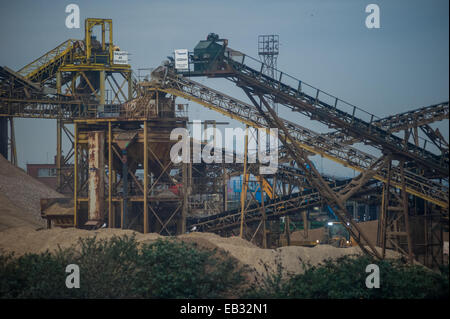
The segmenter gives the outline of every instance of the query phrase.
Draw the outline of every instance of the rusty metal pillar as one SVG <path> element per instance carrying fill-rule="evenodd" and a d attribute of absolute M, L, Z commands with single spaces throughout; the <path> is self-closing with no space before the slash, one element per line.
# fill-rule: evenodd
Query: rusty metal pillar
<path fill-rule="evenodd" d="M 108 123 L 108 224 L 109 228 L 113 228 L 115 223 L 114 222 L 115 217 L 113 213 L 112 194 L 112 185 L 113 181 L 112 179 L 113 175 L 112 160 L 113 153 L 112 155 L 112 124 L 110 120 Z"/>
<path fill-rule="evenodd" d="M 97 227 L 104 221 L 104 202 L 105 204 L 104 191 L 105 184 L 104 177 L 104 169 L 105 165 L 104 160 L 104 156 L 105 152 L 104 147 L 105 135 L 104 131 L 92 131 L 88 133 L 88 157 L 89 167 L 88 190 L 89 190 L 88 197 L 88 221 L 85 225 Z"/>

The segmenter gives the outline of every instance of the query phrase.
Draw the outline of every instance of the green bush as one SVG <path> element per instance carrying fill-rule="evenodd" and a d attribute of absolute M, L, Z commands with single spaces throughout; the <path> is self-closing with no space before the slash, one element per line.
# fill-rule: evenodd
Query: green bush
<path fill-rule="evenodd" d="M 399 260 L 390 260 L 376 261 L 366 256 L 346 256 L 333 260 L 329 259 L 316 266 L 304 265 L 305 270 L 303 274 L 292 276 L 285 280 L 281 280 L 281 270 L 276 274 L 272 274 L 266 277 L 260 286 L 248 293 L 245 297 L 259 298 L 338 299 L 368 299 L 381 298 L 385 299 L 398 298 L 448 298 L 449 293 L 448 272 L 448 267 L 442 269 L 440 273 L 433 272 L 421 266 L 412 266 L 404 263 Z M 380 288 L 367 288 L 365 284 L 366 277 L 370 274 L 365 272 L 366 266 L 370 264 L 378 265 L 380 273 Z"/>
<path fill-rule="evenodd" d="M 144 245 L 140 249 L 134 237 L 123 236 L 105 240 L 99 240 L 95 238 L 80 239 L 78 248 L 61 249 L 55 253 L 29 254 L 16 258 L 10 254 L 0 254 L 0 298 L 215 298 L 226 297 L 233 291 L 239 291 L 242 281 L 243 270 L 238 268 L 236 261 L 223 253 L 198 249 L 194 245 L 172 240 L 159 240 L 153 243 Z M 80 269 L 80 288 L 68 289 L 65 284 L 67 274 L 65 270 L 68 264 L 77 264 Z"/>
<path fill-rule="evenodd" d="M 65 290 L 69 290 L 65 286 L 65 279 L 66 275 L 65 270 L 66 264 L 58 258 L 48 253 L 40 254 L 28 254 L 16 259 L 12 254 L 4 255 L 0 255 L 0 297 L 5 298 L 57 298 L 64 297 Z"/>
<path fill-rule="evenodd" d="M 140 288 L 139 295 L 149 298 L 216 298 L 225 297 L 232 289 L 236 289 L 243 280 L 242 271 L 237 269 L 237 265 L 235 260 L 226 255 L 218 258 L 216 250 L 199 250 L 192 245 L 170 241 L 160 240 L 152 244 L 146 245 L 142 248 L 142 254 L 138 264 L 140 270 L 137 274 L 137 278 L 142 285 L 135 285 Z"/>
<path fill-rule="evenodd" d="M 442 268 L 440 272 L 433 272 L 423 267 L 407 265 L 398 260 L 375 261 L 365 256 L 347 256 L 334 260 L 327 260 L 316 266 L 303 264 L 304 274 L 281 276 L 284 272 L 279 261 L 275 270 L 265 268 L 268 274 L 263 280 L 244 290 L 246 268 L 239 267 L 236 261 L 223 251 L 201 249 L 194 244 L 190 244 L 170 239 L 160 240 L 139 246 L 134 237 L 123 236 L 100 240 L 95 238 L 80 239 L 78 246 L 59 250 L 55 253 L 27 254 L 17 258 L 12 254 L 0 254 L 0 298 L 222 298 L 233 297 L 256 298 L 331 298 L 335 299 L 412 298 L 449 298 L 448 266 Z M 365 285 L 365 279 L 369 274 L 365 272 L 366 266 L 373 263 L 378 264 L 380 271 L 380 288 L 368 289 Z M 68 289 L 65 284 L 68 275 L 65 271 L 67 264 L 77 264 L 80 269 L 80 288 Z"/>

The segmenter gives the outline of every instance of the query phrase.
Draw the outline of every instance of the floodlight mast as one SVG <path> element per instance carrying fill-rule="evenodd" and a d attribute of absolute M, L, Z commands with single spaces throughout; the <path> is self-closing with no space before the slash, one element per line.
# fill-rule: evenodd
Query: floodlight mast
<path fill-rule="evenodd" d="M 261 60 L 264 64 L 262 71 L 265 74 L 273 78 L 275 77 L 275 71 L 277 67 L 277 60 L 279 52 L 279 35 L 258 35 L 258 54 Z M 278 113 L 278 109 L 277 105 L 273 102 L 273 107 L 276 113 Z"/>

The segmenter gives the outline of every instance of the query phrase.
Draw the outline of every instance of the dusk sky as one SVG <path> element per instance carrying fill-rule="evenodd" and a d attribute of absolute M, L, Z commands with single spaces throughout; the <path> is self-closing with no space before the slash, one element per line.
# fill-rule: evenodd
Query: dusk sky
<path fill-rule="evenodd" d="M 169 1 L 29 1 L 0 1 L 0 26 L 1 38 L 0 65 L 17 70 L 69 38 L 84 39 L 84 19 L 88 17 L 113 18 L 114 43 L 130 53 L 132 67 L 136 72 L 138 68 L 157 67 L 175 49 L 191 49 L 211 31 L 229 40 L 229 47 L 257 58 L 257 40 L 259 34 L 278 34 L 281 42 L 278 63 L 278 69 L 381 117 L 449 100 L 449 0 L 415 1 L 398 0 L 378 1 L 365 0 L 319 1 L 315 0 L 301 1 Z M 26 163 L 52 162 L 56 151 L 56 124 L 54 120 L 16 119 L 16 140 L 20 167 L 25 168 Z M 200 82 L 248 102 L 242 91 L 226 80 L 200 78 Z M 381 29 L 369 29 L 365 27 L 366 5 L 376 3 L 380 7 Z M 67 29 L 65 7 L 71 3 L 79 4 L 81 17 L 81 29 Z M 213 119 L 238 124 L 200 106 L 190 103 L 190 119 Z M 282 110 L 281 115 L 311 129 L 324 132 L 323 126 L 301 117 L 292 117 L 291 112 Z M 333 175 L 350 175 L 348 171 L 336 165 L 324 163 L 324 170 Z M 448 122 L 434 124 L 448 140 Z"/>

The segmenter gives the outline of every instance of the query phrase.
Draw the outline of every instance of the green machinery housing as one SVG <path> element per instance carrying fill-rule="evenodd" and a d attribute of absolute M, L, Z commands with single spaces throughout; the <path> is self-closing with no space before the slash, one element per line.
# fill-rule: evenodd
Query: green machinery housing
<path fill-rule="evenodd" d="M 209 33 L 206 40 L 202 40 L 195 46 L 193 54 L 191 57 L 191 62 L 193 63 L 194 67 L 193 71 L 188 72 L 190 76 L 197 76 L 208 75 L 209 70 L 220 70 L 220 66 L 225 67 L 223 63 L 223 57 L 224 57 L 228 42 L 226 39 L 220 39 L 218 35 L 214 33 Z"/>

